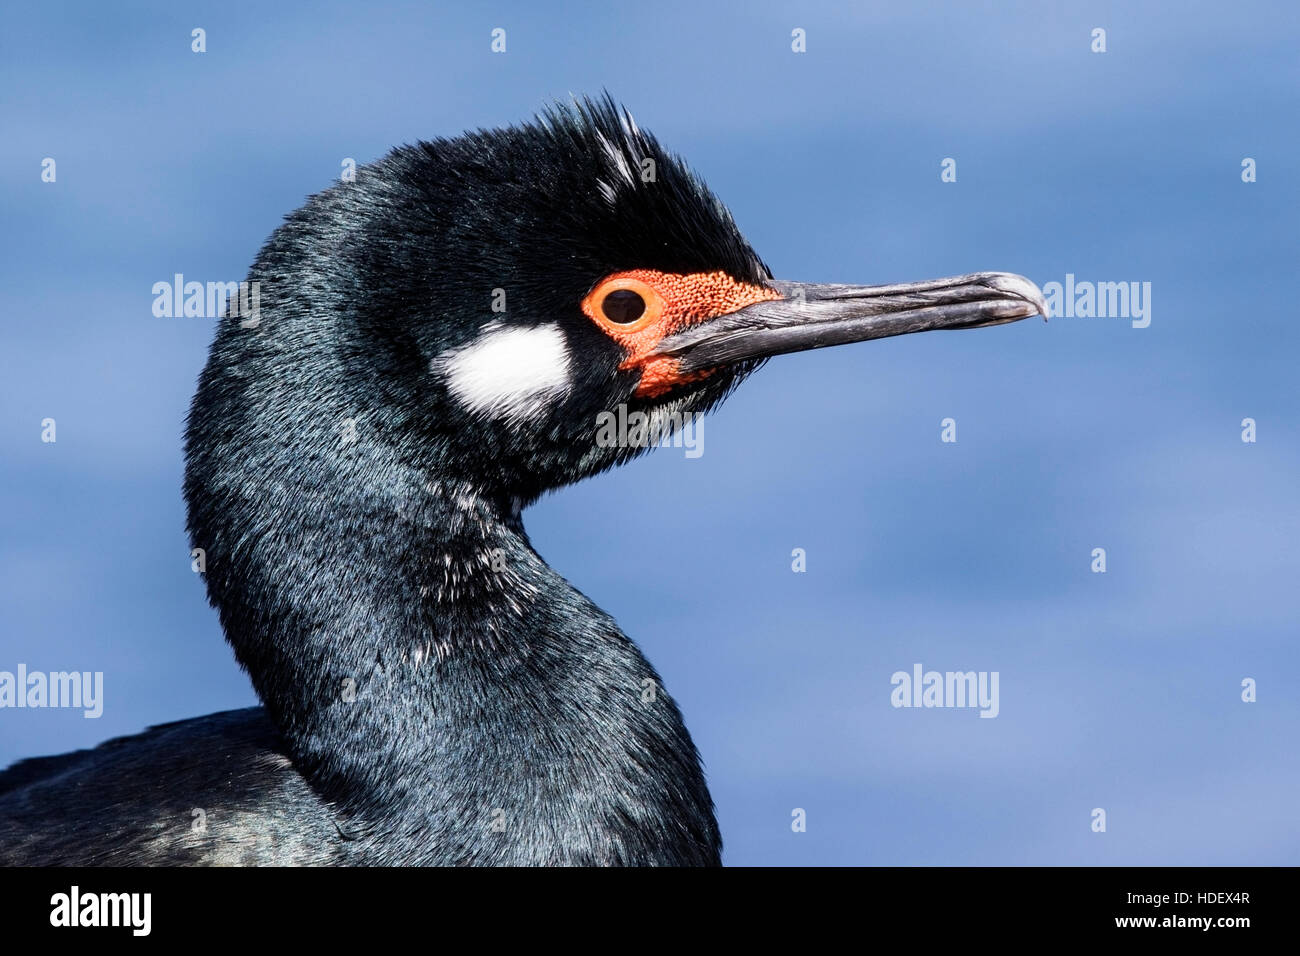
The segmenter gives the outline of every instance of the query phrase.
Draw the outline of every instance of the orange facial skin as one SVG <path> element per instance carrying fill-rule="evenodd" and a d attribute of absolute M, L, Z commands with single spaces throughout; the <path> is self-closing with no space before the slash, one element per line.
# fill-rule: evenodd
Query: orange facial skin
<path fill-rule="evenodd" d="M 627 355 L 620 368 L 641 370 L 641 378 L 635 393 L 635 397 L 656 397 L 683 383 L 699 380 L 711 373 L 707 370 L 686 374 L 681 373 L 677 359 L 665 356 L 651 357 L 650 353 L 666 337 L 692 325 L 736 311 L 758 302 L 782 298 L 780 294 L 766 287 L 739 282 L 723 272 L 677 274 L 644 269 L 611 274 L 596 285 L 580 304 L 584 313 L 605 333 L 623 347 Z M 621 289 L 636 291 L 647 304 L 644 314 L 631 323 L 614 323 L 601 312 L 601 305 L 606 295 Z"/>

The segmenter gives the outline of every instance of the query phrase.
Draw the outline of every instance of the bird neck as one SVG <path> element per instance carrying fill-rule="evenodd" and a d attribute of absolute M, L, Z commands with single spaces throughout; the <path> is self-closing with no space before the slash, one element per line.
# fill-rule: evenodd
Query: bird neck
<path fill-rule="evenodd" d="M 609 618 L 559 576 L 534 551 L 512 506 L 460 484 L 389 470 L 386 489 L 359 493 L 341 473 L 336 487 L 322 486 L 318 467 L 314 482 L 276 499 L 276 517 L 218 532 L 240 573 L 210 582 L 230 641 L 289 745 L 294 762 L 322 795 L 341 806 L 358 832 L 384 833 L 389 850 L 408 862 L 717 863 L 717 829 L 699 760 L 677 708 L 642 655 Z"/>

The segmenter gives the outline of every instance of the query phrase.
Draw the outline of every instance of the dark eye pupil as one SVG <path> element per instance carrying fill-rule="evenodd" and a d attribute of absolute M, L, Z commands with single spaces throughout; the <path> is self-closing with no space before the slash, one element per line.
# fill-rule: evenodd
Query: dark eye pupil
<path fill-rule="evenodd" d="M 612 291 L 603 298 L 602 305 L 602 310 L 606 318 L 613 322 L 623 324 L 634 322 L 644 314 L 646 306 L 644 299 L 637 292 L 625 289 Z"/>

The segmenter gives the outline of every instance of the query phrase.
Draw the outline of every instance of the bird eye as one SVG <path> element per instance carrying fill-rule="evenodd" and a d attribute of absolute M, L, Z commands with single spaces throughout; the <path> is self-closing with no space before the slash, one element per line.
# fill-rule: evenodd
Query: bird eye
<path fill-rule="evenodd" d="M 641 274 L 624 272 L 608 276 L 596 284 L 581 303 L 582 311 L 608 334 L 616 336 L 635 335 L 661 321 L 666 305 L 665 299 L 658 289 L 643 278 Z"/>
<path fill-rule="evenodd" d="M 636 321 L 644 314 L 646 307 L 645 301 L 639 293 L 630 289 L 617 289 L 607 294 L 602 301 L 601 310 L 604 316 L 611 321 L 620 324 L 628 324 Z"/>

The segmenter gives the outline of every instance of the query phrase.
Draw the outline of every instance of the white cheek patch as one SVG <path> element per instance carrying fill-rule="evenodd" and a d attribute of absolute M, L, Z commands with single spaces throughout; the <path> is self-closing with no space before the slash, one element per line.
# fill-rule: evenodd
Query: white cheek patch
<path fill-rule="evenodd" d="M 571 384 L 571 359 L 563 333 L 555 325 L 543 325 L 531 328 L 511 328 L 489 324 L 469 344 L 442 353 L 432 360 L 432 369 L 445 376 L 451 393 L 468 410 L 503 418 L 526 419 L 540 410 L 544 400 L 555 400 L 563 396 Z"/>

